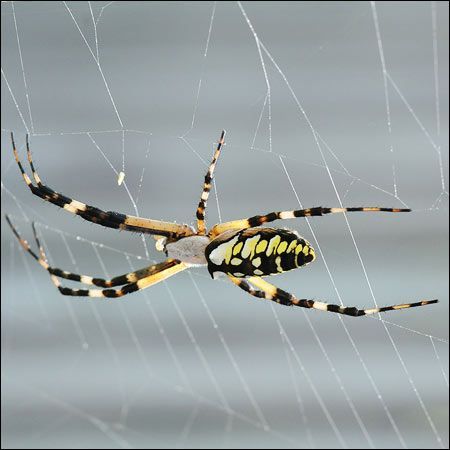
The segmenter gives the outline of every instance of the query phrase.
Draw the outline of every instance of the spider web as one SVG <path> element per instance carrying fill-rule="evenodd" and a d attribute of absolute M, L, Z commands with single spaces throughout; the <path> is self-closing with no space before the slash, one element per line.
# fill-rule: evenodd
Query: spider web
<path fill-rule="evenodd" d="M 161 259 L 149 238 L 98 228 L 36 200 L 23 185 L 10 150 L 9 132 L 13 130 L 24 160 L 24 136 L 28 131 L 38 171 L 46 184 L 69 196 L 103 208 L 158 219 L 192 223 L 204 173 L 222 127 L 228 130 L 227 141 L 218 168 L 207 216 L 209 224 L 271 211 L 314 206 L 409 206 L 415 211 L 407 215 L 353 215 L 279 223 L 297 230 L 316 247 L 319 257 L 315 265 L 270 280 L 298 296 L 364 307 L 439 297 L 439 305 L 359 320 L 282 306 L 252 299 L 226 281 L 212 281 L 205 270 L 193 269 L 144 291 L 114 302 L 60 297 L 48 277 L 20 248 L 9 230 L 2 231 L 2 444 L 5 448 L 26 447 L 272 447 L 276 448 L 351 447 L 448 447 L 448 257 L 448 127 L 448 3 L 437 2 L 412 4 L 340 3 L 72 2 L 2 3 L 2 208 L 11 214 L 21 233 L 31 242 L 31 220 L 35 222 L 51 263 L 68 271 L 110 277 Z"/>

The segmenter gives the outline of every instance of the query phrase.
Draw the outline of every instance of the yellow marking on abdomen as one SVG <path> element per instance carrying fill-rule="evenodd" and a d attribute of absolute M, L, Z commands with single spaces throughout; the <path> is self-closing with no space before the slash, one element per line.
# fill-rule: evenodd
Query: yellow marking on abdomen
<path fill-rule="evenodd" d="M 267 247 L 268 243 L 268 241 L 266 240 L 262 240 L 257 244 L 256 249 L 256 253 L 261 253 L 265 251 Z"/>
<path fill-rule="evenodd" d="M 279 235 L 275 235 L 269 242 L 269 244 L 266 253 L 267 256 L 270 256 L 276 249 L 281 240 L 281 238 Z"/>
<path fill-rule="evenodd" d="M 260 239 L 260 235 L 255 235 L 255 236 L 246 240 L 245 243 L 244 247 L 241 253 L 242 258 L 247 259 L 250 255 L 250 258 L 252 258 L 255 251 L 255 248 L 257 244 Z"/>
<path fill-rule="evenodd" d="M 302 252 L 303 247 L 302 244 L 298 244 L 298 245 L 295 250 L 296 255 L 297 255 L 301 252 Z"/>
<path fill-rule="evenodd" d="M 306 245 L 304 245 L 303 250 L 304 255 L 307 256 L 309 252 L 309 247 Z"/>
<path fill-rule="evenodd" d="M 287 249 L 287 253 L 289 253 L 295 249 L 297 245 L 297 241 L 295 240 L 293 240 L 290 244 Z"/>
<path fill-rule="evenodd" d="M 259 267 L 261 265 L 262 261 L 260 257 L 258 257 L 252 260 L 252 265 L 255 267 Z"/>
<path fill-rule="evenodd" d="M 240 242 L 234 246 L 233 251 L 233 255 L 237 255 L 239 253 L 243 246 L 243 242 Z"/>
<path fill-rule="evenodd" d="M 217 265 L 221 265 L 225 261 L 228 265 L 232 256 L 232 250 L 235 243 L 237 242 L 238 238 L 236 235 L 234 238 L 229 241 L 220 244 L 210 253 L 209 258 L 213 263 Z"/>
<path fill-rule="evenodd" d="M 234 265 L 240 265 L 242 262 L 242 260 L 238 258 L 235 258 L 231 259 L 231 264 Z"/>
<path fill-rule="evenodd" d="M 277 253 L 280 254 L 282 254 L 287 249 L 288 243 L 286 241 L 282 241 L 279 245 L 277 249 Z"/>
<path fill-rule="evenodd" d="M 277 271 L 279 272 L 283 272 L 283 268 L 281 266 L 281 258 L 279 255 L 275 260 L 275 262 L 277 266 Z"/>
<path fill-rule="evenodd" d="M 227 245 L 225 253 L 224 259 L 227 265 L 228 263 L 229 265 L 232 256 L 233 244 L 230 242 L 229 242 L 225 245 Z"/>

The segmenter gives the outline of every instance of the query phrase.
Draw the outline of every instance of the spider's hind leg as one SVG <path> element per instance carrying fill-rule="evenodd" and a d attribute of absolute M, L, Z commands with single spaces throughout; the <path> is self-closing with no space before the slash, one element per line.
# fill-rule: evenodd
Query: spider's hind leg
<path fill-rule="evenodd" d="M 368 309 L 359 309 L 355 307 L 347 307 L 306 299 L 298 299 L 293 295 L 263 280 L 259 277 L 252 277 L 248 278 L 248 282 L 241 278 L 229 276 L 230 280 L 239 287 L 247 292 L 251 295 L 260 298 L 264 298 L 288 306 L 296 306 L 341 314 L 356 317 L 394 310 L 403 309 L 437 303 L 439 300 L 426 300 L 418 302 L 395 305 L 384 307 Z M 259 290 L 255 289 L 251 284 L 261 289 Z"/>

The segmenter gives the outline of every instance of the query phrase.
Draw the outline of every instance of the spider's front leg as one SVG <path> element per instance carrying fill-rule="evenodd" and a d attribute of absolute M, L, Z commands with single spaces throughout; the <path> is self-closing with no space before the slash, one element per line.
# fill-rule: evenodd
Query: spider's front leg
<path fill-rule="evenodd" d="M 55 191 L 47 186 L 43 184 L 34 166 L 29 145 L 28 134 L 26 137 L 27 156 L 36 185 L 33 184 L 30 178 L 25 171 L 19 158 L 13 135 L 11 132 L 11 138 L 14 156 L 20 171 L 25 182 L 33 194 L 71 213 L 79 216 L 88 221 L 102 225 L 106 227 L 149 234 L 158 235 L 170 238 L 177 238 L 194 235 L 194 231 L 189 226 L 184 225 L 128 215 L 113 211 L 104 211 L 98 208 L 68 197 Z"/>
<path fill-rule="evenodd" d="M 248 278 L 248 283 L 245 279 L 229 276 L 230 280 L 239 287 L 251 295 L 257 297 L 273 301 L 286 306 L 297 306 L 342 314 L 355 317 L 374 314 L 387 311 L 403 309 L 437 303 L 439 300 L 426 300 L 418 302 L 394 305 L 385 307 L 366 309 L 359 309 L 355 307 L 348 307 L 331 304 L 305 299 L 298 299 L 293 295 L 265 281 L 259 277 L 252 277 Z M 253 286 L 257 286 L 260 290 L 255 289 Z"/>
<path fill-rule="evenodd" d="M 224 138 L 226 133 L 223 129 L 217 147 L 212 160 L 209 166 L 204 180 L 203 189 L 196 213 L 198 234 L 203 236 L 206 232 L 205 214 L 210 191 L 212 186 L 212 182 L 214 175 L 214 171 L 221 152 L 221 149 L 225 142 Z"/>

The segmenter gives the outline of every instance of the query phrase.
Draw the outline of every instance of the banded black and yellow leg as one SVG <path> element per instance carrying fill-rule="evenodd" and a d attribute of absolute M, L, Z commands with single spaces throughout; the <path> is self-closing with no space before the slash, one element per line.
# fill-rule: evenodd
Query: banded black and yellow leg
<path fill-rule="evenodd" d="M 140 280 L 180 264 L 180 261 L 175 259 L 167 259 L 166 261 L 146 267 L 141 269 L 108 279 L 106 279 L 77 274 L 56 268 L 50 267 L 47 269 L 50 274 L 60 278 L 67 279 L 90 285 L 106 288 L 120 286 L 125 284 L 134 283 Z"/>
<path fill-rule="evenodd" d="M 39 240 L 34 223 L 32 225 L 34 237 L 39 249 L 40 257 L 31 249 L 27 241 L 21 237 L 8 216 L 5 217 L 14 234 L 23 248 L 50 274 L 55 285 L 59 288 L 61 282 L 57 281 L 55 284 L 55 277 L 83 283 L 84 284 L 107 288 L 124 285 L 135 284 L 140 280 L 159 274 L 167 270 L 180 265 L 180 261 L 175 259 L 168 259 L 161 263 L 156 264 L 109 279 L 98 278 L 86 275 L 77 274 L 49 266 L 45 252 Z M 81 290 L 71 290 L 74 292 Z M 76 294 L 66 294 L 69 295 L 78 295 Z M 179 271 L 178 268 L 175 273 Z M 69 288 L 62 288 L 66 290 Z"/>
<path fill-rule="evenodd" d="M 248 278 L 248 283 L 245 279 L 229 276 L 232 282 L 253 296 L 273 301 L 286 306 L 296 306 L 324 311 L 332 312 L 355 317 L 374 314 L 387 311 L 396 310 L 428 305 L 439 302 L 436 300 L 425 300 L 418 302 L 394 305 L 385 307 L 366 309 L 359 309 L 355 307 L 347 307 L 306 299 L 299 299 L 287 292 L 269 283 L 258 277 L 252 277 Z M 258 290 L 250 285 L 255 286 L 261 290 Z"/>
<path fill-rule="evenodd" d="M 207 173 L 205 177 L 203 188 L 200 201 L 198 205 L 196 213 L 198 234 L 201 235 L 205 235 L 206 232 L 205 215 L 207 204 L 208 199 L 212 184 L 211 185 L 214 174 L 214 172 L 219 156 L 220 156 L 221 148 L 224 144 L 225 130 L 223 130 L 220 137 L 217 147 L 212 160 L 209 166 Z"/>
<path fill-rule="evenodd" d="M 158 283 L 188 268 L 187 264 L 177 261 L 174 265 L 170 264 L 168 267 L 155 272 L 150 275 L 140 279 L 138 281 L 126 284 L 119 289 L 74 289 L 62 286 L 56 275 L 51 275 L 52 280 L 55 285 L 63 295 L 76 296 L 84 296 L 100 298 L 116 298 L 141 290 Z M 134 272 L 128 275 L 137 274 Z"/>
<path fill-rule="evenodd" d="M 45 255 L 41 249 L 40 243 L 37 244 L 40 249 L 40 253 L 41 257 L 37 256 L 37 254 L 33 251 L 29 245 L 28 241 L 22 238 L 15 227 L 12 223 L 8 215 L 5 215 L 5 218 L 11 229 L 14 235 L 15 235 L 23 249 L 27 252 L 47 270 L 48 264 L 46 261 Z M 33 231 L 35 232 L 35 228 L 33 223 Z M 35 234 L 35 240 L 37 235 Z"/>
<path fill-rule="evenodd" d="M 57 192 L 43 184 L 34 166 L 32 158 L 27 135 L 27 155 L 36 185 L 33 184 L 30 178 L 25 171 L 19 158 L 12 132 L 11 137 L 14 156 L 25 182 L 33 194 L 88 221 L 102 225 L 106 227 L 149 234 L 155 234 L 171 238 L 176 238 L 190 236 L 194 234 L 190 226 L 127 215 L 113 211 L 104 211 L 100 209 L 71 198 Z"/>
<path fill-rule="evenodd" d="M 306 217 L 321 216 L 329 214 L 353 212 L 389 212 L 393 213 L 404 212 L 410 212 L 412 209 L 408 209 L 377 207 L 365 207 L 335 208 L 316 207 L 304 209 L 287 211 L 273 212 L 267 214 L 254 216 L 249 218 L 236 220 L 215 225 L 209 232 L 209 236 L 213 238 L 226 231 L 232 229 L 245 229 L 259 226 L 265 223 L 281 220 L 292 219 L 300 217 Z"/>
<path fill-rule="evenodd" d="M 39 250 L 40 258 L 38 258 L 44 261 L 44 262 L 48 262 L 48 260 L 43 247 L 40 242 L 36 229 L 35 224 L 36 223 L 32 222 L 32 228 L 35 241 Z M 12 227 L 12 225 L 8 217 L 8 221 L 11 227 Z"/>

